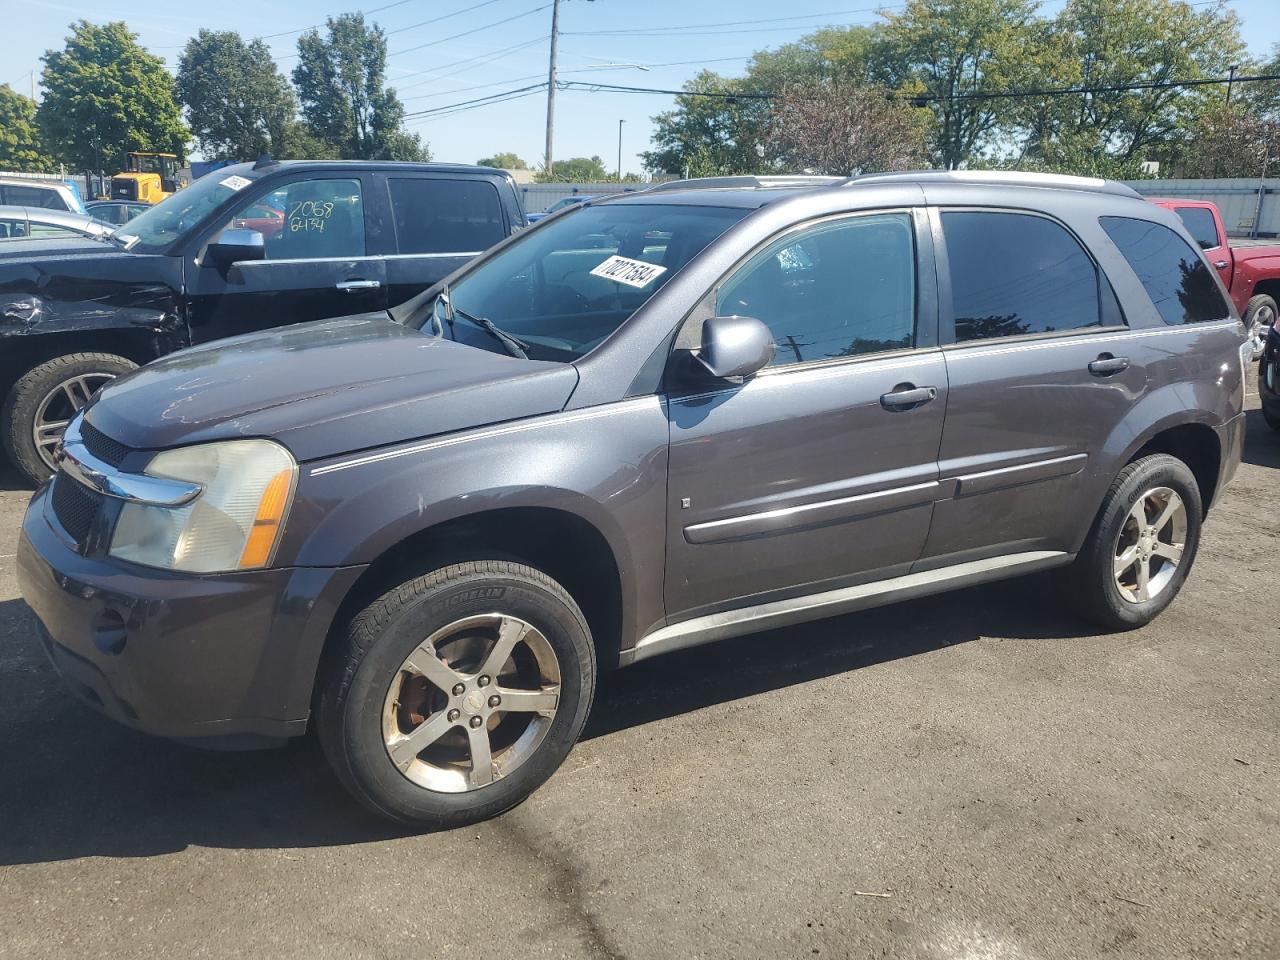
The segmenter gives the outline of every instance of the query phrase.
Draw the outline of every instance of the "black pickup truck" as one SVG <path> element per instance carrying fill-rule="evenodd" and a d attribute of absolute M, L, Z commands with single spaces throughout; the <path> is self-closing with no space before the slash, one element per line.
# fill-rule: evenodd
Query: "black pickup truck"
<path fill-rule="evenodd" d="M 514 181 L 502 170 L 470 166 L 347 161 L 281 162 L 266 160 L 219 169 L 145 212 L 104 240 L 31 240 L 0 245 L 0 393 L 4 400 L 0 430 L 10 462 L 35 482 L 52 472 L 52 455 L 67 421 L 105 381 L 140 364 L 189 345 L 285 324 L 390 309 L 429 286 L 526 223 Z"/>

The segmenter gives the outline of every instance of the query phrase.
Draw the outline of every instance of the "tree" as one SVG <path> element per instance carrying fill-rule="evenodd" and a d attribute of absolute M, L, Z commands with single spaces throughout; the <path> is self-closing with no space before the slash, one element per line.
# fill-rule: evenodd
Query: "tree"
<path fill-rule="evenodd" d="M 785 168 L 834 175 L 918 168 L 927 161 L 926 126 L 918 110 L 880 88 L 840 81 L 788 87 L 774 103 L 764 129 L 769 149 Z"/>
<path fill-rule="evenodd" d="M 527 163 L 514 152 L 499 152 L 491 157 L 478 160 L 477 165 L 509 170 L 529 170 Z"/>
<path fill-rule="evenodd" d="M 655 131 L 651 139 L 656 149 L 642 153 L 643 164 L 650 172 L 710 176 L 754 172 L 762 167 L 762 159 L 757 147 L 760 143 L 760 113 L 764 103 L 757 99 L 736 99 L 732 97 L 744 88 L 743 81 L 728 80 L 710 71 L 703 71 L 683 86 L 687 93 L 677 97 L 675 109 L 654 116 Z"/>
<path fill-rule="evenodd" d="M 14 91 L 6 84 L 0 87 L 0 170 L 23 172 L 41 172 L 53 170 L 54 162 L 41 148 L 36 120 L 37 107 L 33 100 Z"/>
<path fill-rule="evenodd" d="M 251 160 L 265 153 L 280 159 L 289 154 L 296 120 L 296 101 L 288 81 L 276 68 L 269 47 L 260 39 L 246 43 L 237 32 L 201 29 L 187 44 L 180 57 L 176 86 L 181 103 L 185 106 L 197 144 L 208 160 Z"/>
<path fill-rule="evenodd" d="M 1181 0 L 1069 0 L 1055 23 L 1055 33 L 1070 40 L 1063 57 L 1066 62 L 1079 63 L 1078 83 L 1097 92 L 1058 98 L 1061 111 L 1046 138 L 1100 151 L 1126 162 L 1169 158 L 1200 113 L 1221 101 L 1224 91 L 1216 87 L 1160 87 L 1169 80 L 1191 80 L 1226 75 L 1231 64 L 1243 62 L 1244 47 L 1236 14 L 1218 7 L 1194 7 Z M 1113 89 L 1138 84 L 1154 84 L 1150 89 L 1130 90 Z"/>
<path fill-rule="evenodd" d="M 605 169 L 603 160 L 598 155 L 589 158 L 578 157 L 556 162 L 552 176 L 548 178 L 544 172 L 540 171 L 536 179 L 540 182 L 599 182 L 613 179 Z"/>
<path fill-rule="evenodd" d="M 909 0 L 901 13 L 885 13 L 888 20 L 884 33 L 886 71 L 893 87 L 901 92 L 925 95 L 935 115 L 934 157 L 938 164 L 949 169 L 958 167 L 995 142 L 1001 126 L 1010 116 L 1010 99 L 974 99 L 973 94 L 995 93 L 1013 88 L 1036 39 L 1035 0 Z"/>
<path fill-rule="evenodd" d="M 1178 175 L 1195 178 L 1233 177 L 1260 177 L 1265 163 L 1269 169 L 1277 169 L 1276 157 L 1280 150 L 1280 117 L 1257 116 L 1247 104 L 1236 103 L 1229 105 L 1221 105 L 1200 115 L 1191 129 L 1186 149 L 1178 166 Z"/>
<path fill-rule="evenodd" d="M 72 32 L 63 51 L 45 53 L 42 80 L 45 95 L 37 111 L 37 120 L 47 146 L 56 159 L 75 169 L 122 169 L 127 152 L 137 150 L 170 152 L 183 156 L 188 136 L 174 92 L 174 84 L 161 59 L 144 50 L 122 21 L 98 26 L 82 19 L 71 26 Z"/>
<path fill-rule="evenodd" d="M 385 35 L 379 25 L 366 26 L 362 13 L 328 18 L 324 37 L 315 28 L 304 33 L 298 40 L 299 62 L 292 75 L 309 132 L 320 141 L 332 145 L 342 159 L 426 160 L 431 156 L 418 135 L 401 130 L 405 109 L 393 89 L 384 87 L 387 51 Z"/>

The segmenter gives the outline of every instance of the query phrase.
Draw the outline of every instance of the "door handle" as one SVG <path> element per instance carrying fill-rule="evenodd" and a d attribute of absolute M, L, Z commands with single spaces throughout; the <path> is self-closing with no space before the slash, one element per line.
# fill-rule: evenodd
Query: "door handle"
<path fill-rule="evenodd" d="M 1108 376 L 1123 371 L 1129 367 L 1131 361 L 1126 357 L 1115 357 L 1108 354 L 1104 354 L 1089 364 L 1088 369 L 1091 374 L 1097 376 Z"/>
<path fill-rule="evenodd" d="M 880 397 L 880 403 L 886 410 L 897 411 L 912 409 L 931 401 L 937 397 L 938 392 L 936 387 L 930 386 L 916 388 L 908 384 L 903 384 Z"/>
<path fill-rule="evenodd" d="M 1228 261 L 1224 260 L 1215 261 L 1214 266 L 1218 269 L 1226 269 L 1228 266 Z"/>
<path fill-rule="evenodd" d="M 366 290 L 380 289 L 381 283 L 377 280 L 354 279 L 336 283 L 336 288 L 348 293 Z"/>

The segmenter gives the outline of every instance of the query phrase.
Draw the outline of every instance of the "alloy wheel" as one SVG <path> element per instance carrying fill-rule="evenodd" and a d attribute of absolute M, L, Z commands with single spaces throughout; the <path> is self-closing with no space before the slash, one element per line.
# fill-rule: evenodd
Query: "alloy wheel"
<path fill-rule="evenodd" d="M 425 639 L 405 659 L 389 687 L 384 701 L 382 729 L 387 756 L 406 778 L 427 790 L 456 793 L 478 790 L 515 771 L 535 753 L 553 723 L 560 700 L 560 664 L 548 639 L 529 623 L 509 615 L 494 613 L 468 617 L 449 624 Z"/>
<path fill-rule="evenodd" d="M 37 407 L 32 428 L 32 436 L 40 458 L 49 469 L 56 469 L 54 453 L 70 421 L 75 415 L 104 384 L 115 378 L 116 374 L 91 372 L 72 377 L 60 383 L 48 392 Z"/>
<path fill-rule="evenodd" d="M 1185 502 L 1175 491 L 1167 487 L 1156 487 L 1145 492 L 1137 499 L 1125 519 L 1117 539 L 1114 553 L 1113 576 L 1122 597 L 1132 603 L 1143 603 L 1157 596 L 1167 588 L 1183 558 L 1188 528 Z"/>

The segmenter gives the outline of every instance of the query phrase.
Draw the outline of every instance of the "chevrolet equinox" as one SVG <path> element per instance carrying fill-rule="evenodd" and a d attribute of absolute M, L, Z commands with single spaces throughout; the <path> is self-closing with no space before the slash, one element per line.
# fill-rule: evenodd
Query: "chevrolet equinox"
<path fill-rule="evenodd" d="M 397 309 L 251 334 L 181 351 L 109 382 L 67 427 L 55 476 L 36 493 L 25 516 L 18 574 L 52 660 L 76 695 L 122 723 L 166 737 L 231 747 L 277 744 L 314 726 L 333 769 L 361 803 L 392 820 L 439 829 L 493 816 L 519 802 L 557 770 L 584 727 L 600 671 L 698 644 L 1054 567 L 1077 608 L 1111 631 L 1144 625 L 1173 601 L 1193 565 L 1204 517 L 1240 461 L 1246 335 L 1217 278 L 1177 218 L 1114 182 L 1037 175 L 920 173 L 825 180 L 733 178 L 670 185 L 567 209 L 504 242 Z"/>

